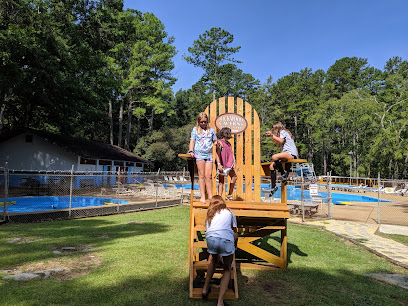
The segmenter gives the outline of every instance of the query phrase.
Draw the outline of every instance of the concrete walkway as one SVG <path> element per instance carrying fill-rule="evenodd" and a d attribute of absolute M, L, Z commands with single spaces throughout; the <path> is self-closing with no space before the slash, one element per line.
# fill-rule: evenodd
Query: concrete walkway
<path fill-rule="evenodd" d="M 390 239 L 385 238 L 376 234 L 377 230 L 379 229 L 379 225 L 368 224 L 356 222 L 336 220 L 323 220 L 319 221 L 307 220 L 303 223 L 300 218 L 290 218 L 291 222 L 324 227 L 328 231 L 343 237 L 350 239 L 377 254 L 386 258 L 396 264 L 408 268 L 408 246 Z M 406 230 L 404 226 L 404 230 Z"/>

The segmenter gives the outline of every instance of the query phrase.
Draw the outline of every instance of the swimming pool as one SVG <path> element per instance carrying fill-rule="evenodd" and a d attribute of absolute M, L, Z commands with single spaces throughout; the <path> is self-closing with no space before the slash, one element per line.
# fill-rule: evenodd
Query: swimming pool
<path fill-rule="evenodd" d="M 60 209 L 69 209 L 70 197 L 68 196 L 63 196 L 59 197 L 55 196 L 50 196 L 38 197 L 32 196 L 34 197 L 11 197 L 7 199 L 8 204 L 7 207 L 7 212 L 24 213 L 43 211 L 55 210 Z M 73 196 L 71 203 L 71 208 L 86 207 L 100 206 L 110 204 L 118 204 L 118 199 L 113 198 L 95 197 L 85 197 Z M 119 200 L 119 204 L 124 204 L 129 202 L 125 200 Z M 4 208 L 3 203 L 0 206 L 0 211 L 2 212 Z M 0 202 L 4 201 L 1 197 Z"/>
<path fill-rule="evenodd" d="M 332 192 L 332 204 L 345 204 L 348 202 L 378 202 L 378 198 L 352 194 L 336 193 Z M 295 186 L 291 185 L 287 185 L 287 200 L 294 200 L 301 201 L 301 191 L 300 187 Z M 280 199 L 281 195 L 281 189 L 279 184 L 278 189 L 272 197 L 276 199 Z M 261 196 L 264 197 L 263 189 L 270 189 L 270 184 L 261 184 Z M 304 197 L 306 201 L 311 198 L 308 190 L 304 190 Z M 327 202 L 327 192 L 319 192 L 323 200 Z M 184 188 L 189 189 L 191 188 L 191 184 L 184 184 Z M 198 184 L 194 184 L 194 190 L 199 190 Z M 177 188 L 181 188 L 182 184 L 175 184 Z M 389 202 L 391 201 L 382 200 L 381 198 L 380 202 Z"/>

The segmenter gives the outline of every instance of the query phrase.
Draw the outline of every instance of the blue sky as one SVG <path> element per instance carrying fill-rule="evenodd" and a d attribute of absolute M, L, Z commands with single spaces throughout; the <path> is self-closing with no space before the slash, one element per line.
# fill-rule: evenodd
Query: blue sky
<path fill-rule="evenodd" d="M 272 0 L 217 0 L 124 0 L 125 8 L 137 9 L 142 12 L 151 12 L 161 20 L 170 36 L 175 36 L 175 47 L 179 51 L 174 60 L 176 66 L 172 73 L 179 79 L 172 89 L 188 89 L 201 78 L 203 71 L 184 61 L 181 56 L 188 53 L 188 49 L 201 34 L 213 27 L 221 27 L 235 36 L 233 46 L 242 46 L 235 58 L 243 62 L 237 66 L 245 73 L 249 73 L 264 83 L 270 75 L 275 82 L 281 77 L 305 68 L 326 70 L 338 60 L 344 57 L 355 57 L 367 58 L 369 65 L 381 69 L 392 56 L 399 56 L 408 61 L 408 16 L 408 0 L 336 0 L 282 0 L 278 1 Z"/>

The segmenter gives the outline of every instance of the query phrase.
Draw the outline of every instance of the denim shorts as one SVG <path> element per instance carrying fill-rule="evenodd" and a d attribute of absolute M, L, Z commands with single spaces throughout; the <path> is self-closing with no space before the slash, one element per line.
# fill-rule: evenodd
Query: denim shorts
<path fill-rule="evenodd" d="M 213 254 L 213 255 L 218 254 L 222 256 L 227 256 L 235 253 L 235 247 L 234 242 L 223 238 L 213 237 L 208 237 L 208 239 L 206 239 L 207 243 L 207 249 L 208 253 Z"/>

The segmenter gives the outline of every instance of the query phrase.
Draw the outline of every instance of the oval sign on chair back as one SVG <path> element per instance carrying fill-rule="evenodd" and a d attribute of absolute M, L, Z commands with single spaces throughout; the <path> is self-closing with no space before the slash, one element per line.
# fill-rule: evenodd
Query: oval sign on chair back
<path fill-rule="evenodd" d="M 231 129 L 231 133 L 234 134 L 239 134 L 245 131 L 248 125 L 247 120 L 242 116 L 238 114 L 234 113 L 226 113 L 219 115 L 215 120 L 215 125 L 219 130 L 224 127 L 228 127 Z"/>

